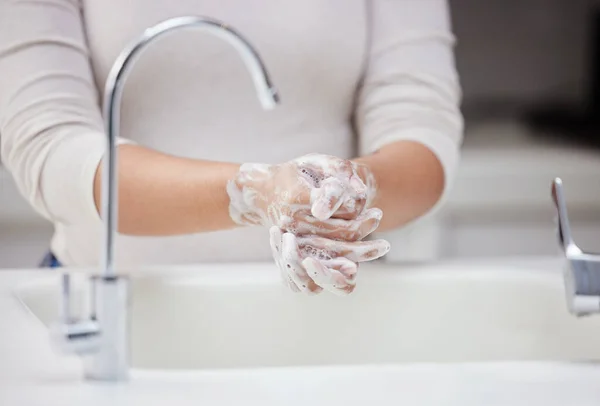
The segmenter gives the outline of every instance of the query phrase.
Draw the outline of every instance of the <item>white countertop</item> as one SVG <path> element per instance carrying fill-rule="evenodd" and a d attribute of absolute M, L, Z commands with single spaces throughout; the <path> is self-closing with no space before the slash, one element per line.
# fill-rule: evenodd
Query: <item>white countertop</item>
<path fill-rule="evenodd" d="M 130 383 L 124 384 L 92 384 L 80 382 L 60 375 L 34 377 L 27 382 L 7 383 L 10 387 L 0 388 L 0 403 L 7 406 L 52 405 L 145 405 L 261 405 L 265 406 L 298 405 L 445 405 L 468 406 L 472 405 L 549 406 L 597 406 L 600 401 L 600 367 L 592 365 L 569 365 L 546 363 L 519 363 L 498 364 L 381 366 L 301 368 L 190 372 L 134 372 Z"/>
<path fill-rule="evenodd" d="M 0 406 L 95 405 L 237 405 L 362 405 L 368 404 L 413 405 L 455 405 L 459 406 L 482 405 L 510 405 L 579 406 L 600 404 L 600 365 L 589 363 L 527 362 L 500 362 L 457 364 L 441 363 L 358 366 L 266 368 L 181 371 L 133 370 L 130 382 L 122 384 L 91 383 L 82 381 L 79 358 L 59 356 L 52 351 L 45 328 L 31 316 L 10 292 L 20 284 L 34 281 L 47 271 L 0 271 L 0 390 Z M 528 260 L 543 267 L 557 263 L 556 259 Z"/>

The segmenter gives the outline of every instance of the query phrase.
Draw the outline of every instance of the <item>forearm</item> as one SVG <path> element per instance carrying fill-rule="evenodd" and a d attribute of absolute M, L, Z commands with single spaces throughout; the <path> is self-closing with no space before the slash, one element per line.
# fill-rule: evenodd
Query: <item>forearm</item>
<path fill-rule="evenodd" d="M 220 230 L 236 227 L 229 215 L 229 199 L 226 189 L 227 181 L 234 177 L 240 166 L 236 164 L 186 159 L 168 155 L 136 145 L 121 145 L 119 149 L 118 157 L 119 207 L 119 231 L 124 234 L 132 235 L 155 236 L 176 235 Z M 101 192 L 102 170 L 100 165 L 96 172 L 94 183 L 94 197 L 97 209 L 101 208 Z"/>
<path fill-rule="evenodd" d="M 374 176 L 377 184 L 377 193 L 372 205 L 381 209 L 384 214 L 379 229 L 383 231 L 401 226 L 421 216 L 430 210 L 440 198 L 444 189 L 444 171 L 438 159 L 427 147 L 420 143 L 411 141 L 398 141 L 382 148 L 374 154 L 358 158 L 355 161 L 365 165 L 370 169 Z"/>

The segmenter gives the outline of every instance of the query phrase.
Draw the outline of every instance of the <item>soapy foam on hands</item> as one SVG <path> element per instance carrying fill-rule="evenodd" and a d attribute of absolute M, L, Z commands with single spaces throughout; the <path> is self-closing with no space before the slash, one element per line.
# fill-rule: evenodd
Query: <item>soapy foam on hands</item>
<path fill-rule="evenodd" d="M 291 162 L 296 172 L 295 178 L 284 179 L 284 186 L 276 184 L 274 190 L 259 190 L 275 176 L 282 166 L 262 164 L 243 164 L 240 168 L 238 176 L 227 185 L 227 191 L 230 198 L 230 214 L 236 223 L 248 225 L 247 218 L 252 219 L 250 224 L 256 224 L 256 219 L 260 219 L 260 223 L 266 225 L 288 225 L 296 231 L 315 234 L 322 232 L 334 233 L 330 226 L 326 228 L 322 225 L 339 209 L 355 219 L 364 206 L 366 187 L 354 172 L 354 167 L 349 162 L 332 157 L 315 154 L 311 154 Z M 358 228 L 354 222 L 343 223 L 337 222 L 341 234 L 345 228 Z M 307 222 L 305 213 L 310 213 L 320 221 L 314 222 Z M 308 193 L 309 201 L 298 202 L 303 193 Z M 283 227 L 287 232 L 294 230 Z M 291 196 L 290 190 L 297 190 Z M 362 205 L 356 202 L 362 200 Z M 347 238 L 340 235 L 340 239 Z"/>
<path fill-rule="evenodd" d="M 339 208 L 342 204 L 344 195 L 347 192 L 342 183 L 337 178 L 328 178 L 321 183 L 321 187 L 318 189 L 314 189 L 317 193 L 311 193 L 311 214 L 316 218 L 322 221 L 329 219 Z"/>
<path fill-rule="evenodd" d="M 318 294 L 323 288 L 337 294 L 349 294 L 354 288 L 354 277 L 357 271 L 357 263 L 378 258 L 389 251 L 389 244 L 382 240 L 351 244 L 333 240 L 360 240 L 376 229 L 382 216 L 381 209 L 367 209 L 372 202 L 376 188 L 373 175 L 366 169 L 349 161 L 322 155 L 312 154 L 282 165 L 246 164 L 241 166 L 239 175 L 227 185 L 227 192 L 230 197 L 230 216 L 237 224 L 256 224 L 271 225 L 271 246 L 276 264 L 281 271 L 285 283 L 294 291 Z M 336 212 L 347 214 L 353 220 L 330 218 Z M 316 275 L 308 275 L 309 268 Z M 296 238 L 296 234 L 306 236 Z"/>
<path fill-rule="evenodd" d="M 310 182 L 313 187 L 318 188 L 321 186 L 321 182 L 325 179 L 324 175 L 304 166 L 301 170 L 302 175 Z"/>
<path fill-rule="evenodd" d="M 306 256 L 310 256 L 314 258 L 316 258 L 320 260 L 328 260 L 333 258 L 331 256 L 326 250 L 322 249 L 318 249 L 314 247 L 309 245 L 305 245 L 301 250 L 302 253 Z"/>
<path fill-rule="evenodd" d="M 377 259 L 389 251 L 389 243 L 383 240 L 368 241 L 353 243 L 339 242 L 320 237 L 297 237 L 290 233 L 283 233 L 276 225 L 270 229 L 272 251 L 275 261 L 282 274 L 283 281 L 294 291 L 317 294 L 322 289 L 340 295 L 347 295 L 353 291 L 358 267 L 358 263 Z"/>
<path fill-rule="evenodd" d="M 344 258 L 340 258 L 332 260 L 319 261 L 310 257 L 303 260 L 303 264 L 311 278 L 322 288 L 334 294 L 342 296 L 350 294 L 354 290 L 356 283 L 357 265 L 354 263 Z"/>
<path fill-rule="evenodd" d="M 276 263 L 282 274 L 283 281 L 295 292 L 303 292 L 309 294 L 318 294 L 324 289 L 339 295 L 349 294 L 354 288 L 354 281 L 357 269 L 357 264 L 343 258 L 333 259 L 327 259 L 328 255 L 323 254 L 324 259 L 318 259 L 301 250 L 295 236 L 290 233 L 283 233 L 274 225 L 270 230 L 271 240 L 271 245 Z"/>
<path fill-rule="evenodd" d="M 371 261 L 381 257 L 390 251 L 390 245 L 387 241 L 383 240 L 364 241 L 351 243 L 340 241 L 336 241 L 321 237 L 315 236 L 310 237 L 298 237 L 297 240 L 298 245 L 302 251 L 311 254 L 314 252 L 319 253 L 323 253 L 330 258 L 322 258 L 324 259 L 332 259 L 340 257 L 344 257 L 355 262 L 360 262 Z"/>

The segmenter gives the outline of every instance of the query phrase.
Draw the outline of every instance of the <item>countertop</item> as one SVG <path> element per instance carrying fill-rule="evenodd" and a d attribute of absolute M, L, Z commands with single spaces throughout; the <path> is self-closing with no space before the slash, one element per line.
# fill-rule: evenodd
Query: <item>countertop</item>
<path fill-rule="evenodd" d="M 0 389 L 0 403 L 7 406 L 52 405 L 112 405 L 235 405 L 374 405 L 445 405 L 468 406 L 472 405 L 549 406 L 597 406 L 600 399 L 600 367 L 592 365 L 569 365 L 546 363 L 507 363 L 503 364 L 377 366 L 303 368 L 189 372 L 134 372 L 130 383 L 116 385 L 83 383 L 59 374 L 46 377 L 38 376 L 26 382 L 10 383 L 10 387 Z"/>
<path fill-rule="evenodd" d="M 0 271 L 0 332 L 0 406 L 59 405 L 112 405 L 232 405 L 236 404 L 285 405 L 362 405 L 367 404 L 448 405 L 467 406 L 471 405 L 552 406 L 598 405 L 600 401 L 600 365 L 589 363 L 525 362 L 504 362 L 457 364 L 418 364 L 271 368 L 183 371 L 133 370 L 130 382 L 119 384 L 82 382 L 79 358 L 58 356 L 51 348 L 45 328 L 35 320 L 11 293 L 19 284 L 33 282 L 47 271 L 26 271 Z M 544 266 L 557 263 L 556 259 L 532 261 Z"/>

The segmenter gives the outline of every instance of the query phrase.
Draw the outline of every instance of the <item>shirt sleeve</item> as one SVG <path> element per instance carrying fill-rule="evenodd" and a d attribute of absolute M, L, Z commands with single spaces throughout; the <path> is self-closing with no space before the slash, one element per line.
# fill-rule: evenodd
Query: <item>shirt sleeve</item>
<path fill-rule="evenodd" d="M 3 163 L 12 174 L 20 191 L 39 214 L 52 221 L 67 224 L 99 221 L 93 198 L 93 181 L 97 167 L 105 151 L 105 138 L 97 91 L 93 78 L 84 33 L 79 0 L 38 0 L 34 1 L 14 0 L 0 2 L 0 150 Z"/>
<path fill-rule="evenodd" d="M 459 150 L 463 135 L 463 120 L 459 109 L 461 92 L 453 54 L 454 40 L 451 30 L 449 8 L 446 0 L 375 0 L 370 2 L 371 36 L 368 65 L 358 99 L 356 116 L 359 135 L 359 147 L 361 155 L 372 153 L 386 145 L 401 140 L 408 140 L 421 143 L 430 149 L 438 158 L 444 170 L 445 180 L 444 192 L 438 204 L 444 201 L 453 182 L 459 158 Z"/>

